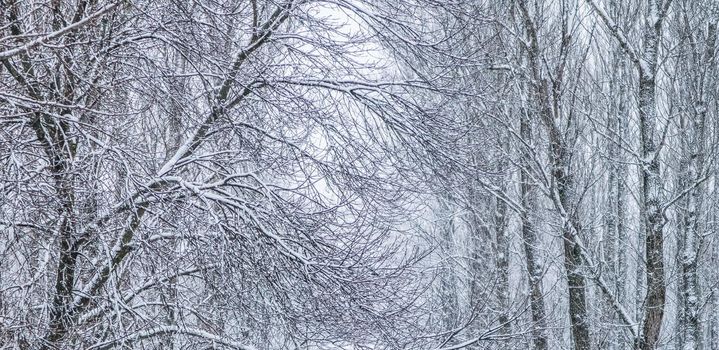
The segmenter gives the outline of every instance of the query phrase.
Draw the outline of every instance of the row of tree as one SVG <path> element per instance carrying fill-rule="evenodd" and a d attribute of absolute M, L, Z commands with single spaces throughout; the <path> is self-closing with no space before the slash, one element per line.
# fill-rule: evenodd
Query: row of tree
<path fill-rule="evenodd" d="M 716 331 L 716 244 L 714 238 L 716 129 L 717 95 L 716 29 L 719 14 L 716 2 L 686 1 L 564 1 L 546 2 L 517 0 L 488 4 L 467 17 L 468 36 L 460 39 L 483 52 L 475 66 L 463 66 L 463 79 L 452 78 L 470 97 L 464 101 L 461 119 L 468 121 L 467 148 L 476 153 L 467 159 L 472 171 L 463 173 L 452 189 L 456 193 L 454 216 L 471 216 L 462 234 L 480 243 L 473 248 L 490 254 L 466 253 L 467 264 L 494 265 L 495 308 L 499 340 L 525 333 L 536 350 L 567 346 L 575 349 L 614 348 L 654 349 L 659 348 L 696 349 L 718 347 Z M 486 300 L 482 295 L 467 294 L 468 305 Z M 527 343 L 506 342 L 525 348 Z"/>
<path fill-rule="evenodd" d="M 0 349 L 232 348 L 237 349 L 413 348 L 596 349 L 719 348 L 719 246 L 715 213 L 719 208 L 714 159 L 719 145 L 717 34 L 719 4 L 714 0 L 497 0 L 249 0 L 245 1 L 125 0 L 0 0 Z"/>

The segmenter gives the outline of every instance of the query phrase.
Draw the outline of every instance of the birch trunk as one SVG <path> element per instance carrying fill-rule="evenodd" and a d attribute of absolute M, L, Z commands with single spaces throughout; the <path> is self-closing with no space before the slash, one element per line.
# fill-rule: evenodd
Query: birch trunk
<path fill-rule="evenodd" d="M 658 52 L 662 29 L 662 19 L 666 15 L 659 0 L 650 0 L 645 21 L 642 51 L 639 64 L 639 98 L 638 102 L 641 140 L 641 152 L 642 160 L 641 175 L 643 196 L 642 215 L 645 225 L 646 272 L 647 288 L 642 319 L 642 332 L 638 344 L 640 349 L 649 350 L 657 347 L 663 321 L 666 295 L 666 285 L 664 273 L 664 243 L 663 230 L 665 223 L 661 201 L 662 180 L 657 135 L 657 119 L 656 80 Z"/>

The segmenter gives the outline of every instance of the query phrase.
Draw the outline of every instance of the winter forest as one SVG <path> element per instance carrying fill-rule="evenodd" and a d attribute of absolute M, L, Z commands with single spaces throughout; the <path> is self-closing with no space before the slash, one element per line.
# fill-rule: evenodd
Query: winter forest
<path fill-rule="evenodd" d="M 0 0 L 0 349 L 212 349 L 269 350 L 636 349 L 719 349 L 719 150 L 718 0 Z"/>

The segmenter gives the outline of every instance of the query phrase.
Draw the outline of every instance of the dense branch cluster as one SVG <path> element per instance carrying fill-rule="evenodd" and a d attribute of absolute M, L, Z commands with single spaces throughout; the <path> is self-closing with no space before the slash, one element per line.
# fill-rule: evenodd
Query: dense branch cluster
<path fill-rule="evenodd" d="M 536 0 L 375 0 L 157 0 L 0 0 L 0 349 L 462 349 L 694 349 L 719 347 L 719 318 L 716 165 L 719 131 L 717 69 L 719 6 L 712 0 Z"/>

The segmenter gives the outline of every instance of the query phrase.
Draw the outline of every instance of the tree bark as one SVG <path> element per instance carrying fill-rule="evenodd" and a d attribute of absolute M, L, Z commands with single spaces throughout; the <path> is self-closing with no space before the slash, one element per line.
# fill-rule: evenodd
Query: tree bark
<path fill-rule="evenodd" d="M 644 202 L 640 209 L 645 225 L 646 273 L 647 287 L 642 320 L 642 333 L 638 343 L 640 349 L 649 350 L 657 347 L 663 321 L 666 295 L 666 285 L 664 273 L 664 243 L 663 230 L 665 223 L 661 201 L 662 180 L 658 144 L 656 135 L 657 125 L 656 78 L 659 43 L 661 36 L 663 14 L 660 0 L 649 0 L 649 6 L 645 22 L 643 41 L 643 48 L 639 65 L 639 99 L 638 103 L 641 139 L 641 151 L 642 161 L 641 174 L 643 197 Z"/>
<path fill-rule="evenodd" d="M 505 335 L 509 335 L 512 331 L 512 327 L 509 321 L 509 248 L 509 239 L 507 235 L 507 204 L 501 200 L 495 200 L 495 211 L 493 227 L 495 236 L 495 263 L 497 271 L 497 280 L 498 286 L 496 290 L 496 295 L 500 314 L 498 320 L 502 326 L 500 332 Z M 506 194 L 506 185 L 502 184 L 502 189 Z"/>
<path fill-rule="evenodd" d="M 543 267 L 538 254 L 539 241 L 534 223 L 537 206 L 536 185 L 532 184 L 533 180 L 530 175 L 528 168 L 531 167 L 531 155 L 529 150 L 522 149 L 523 167 L 520 174 L 520 182 L 521 200 L 524 211 L 521 216 L 521 226 L 524 250 L 526 257 L 526 262 L 528 273 L 528 281 L 530 292 L 529 298 L 533 324 L 532 331 L 534 346 L 534 350 L 548 350 L 548 341 L 546 331 L 546 317 L 544 297 L 542 290 Z M 520 123 L 520 136 L 526 145 L 532 145 L 532 133 L 528 116 L 522 115 Z"/>
<path fill-rule="evenodd" d="M 682 158 L 680 173 L 680 190 L 690 189 L 678 209 L 680 227 L 679 238 L 680 286 L 679 338 L 679 349 L 703 349 L 701 321 L 701 290 L 699 282 L 698 259 L 702 244 L 699 221 L 706 188 L 700 183 L 705 164 L 706 120 L 706 92 L 711 87 L 717 24 L 715 20 L 708 25 L 704 49 L 701 53 L 696 42 L 689 40 L 694 53 L 692 61 L 698 63 L 685 76 L 692 80 L 679 86 L 685 86 L 687 90 L 694 87 L 699 90 L 695 94 L 694 113 L 688 116 L 682 115 L 682 134 L 686 136 L 681 141 Z M 689 36 L 692 29 L 688 24 L 684 30 Z"/>
<path fill-rule="evenodd" d="M 553 200 L 562 220 L 562 232 L 564 252 L 564 260 L 569 296 L 569 311 L 574 349 L 581 350 L 591 349 L 591 342 L 586 301 L 586 278 L 581 270 L 583 262 L 581 248 L 577 243 L 579 232 L 575 232 L 580 226 L 578 214 L 574 207 L 574 181 L 571 172 L 570 152 L 560 129 L 561 88 L 564 66 L 571 39 L 566 30 L 566 18 L 562 18 L 562 31 L 559 63 L 556 68 L 556 74 L 551 91 L 551 97 L 547 80 L 542 76 L 542 62 L 536 25 L 530 14 L 525 1 L 519 1 L 519 6 L 528 43 L 527 55 L 531 78 L 530 84 L 531 88 L 530 99 L 533 113 L 540 119 L 546 130 L 549 138 L 549 155 L 552 169 L 553 187 L 550 191 L 556 191 L 556 196 L 552 193 Z"/>

